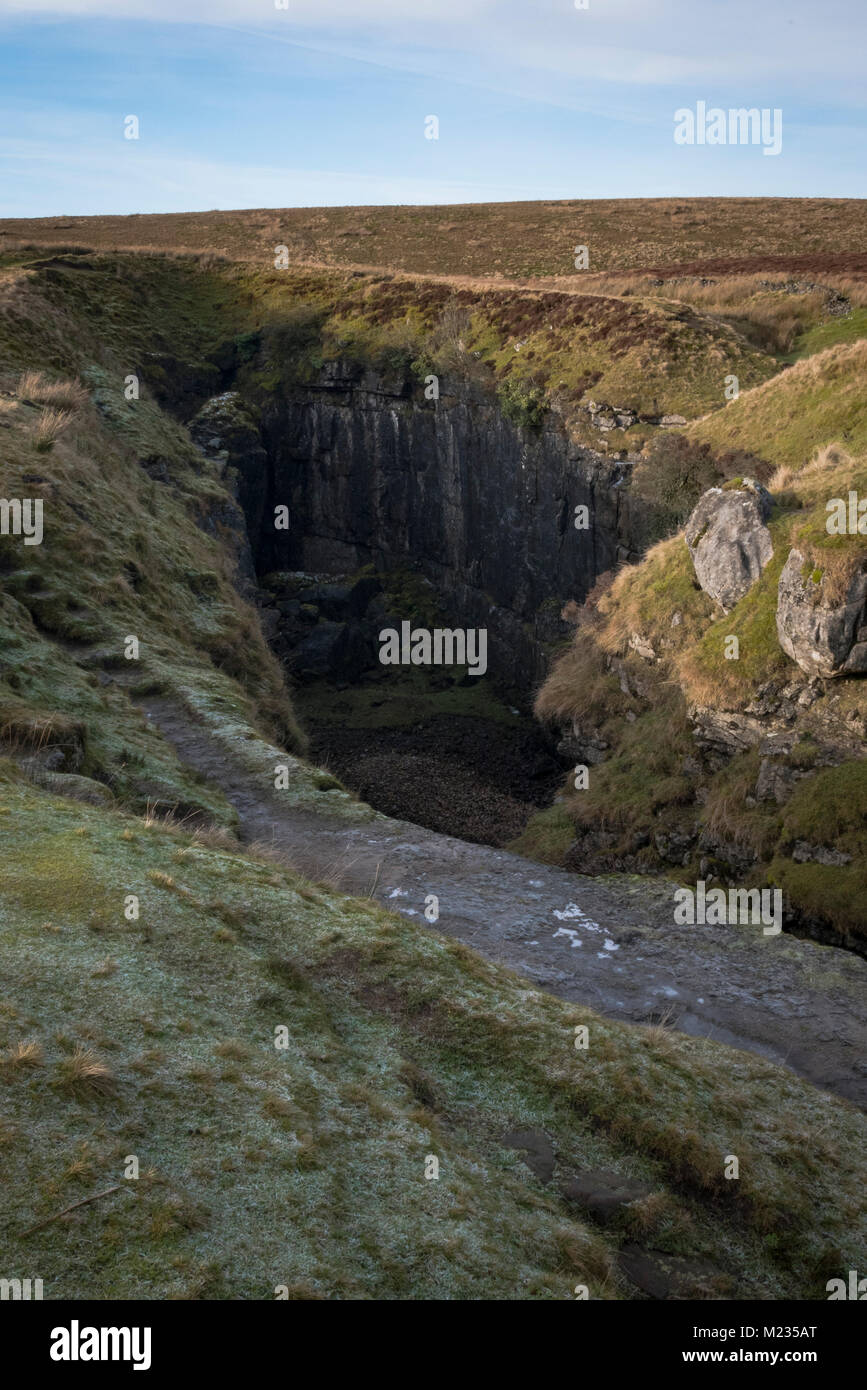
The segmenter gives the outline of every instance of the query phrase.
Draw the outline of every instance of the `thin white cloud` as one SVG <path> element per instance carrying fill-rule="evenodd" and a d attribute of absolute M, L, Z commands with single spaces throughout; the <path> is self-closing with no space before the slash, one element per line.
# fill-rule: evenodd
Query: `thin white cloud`
<path fill-rule="evenodd" d="M 242 28 L 279 41 L 325 42 L 340 54 L 444 78 L 453 75 L 442 57 L 444 52 L 461 55 L 480 77 L 494 70 L 557 75 L 565 80 L 656 86 L 701 82 L 796 86 L 806 78 L 839 97 L 841 85 L 861 79 L 866 20 L 863 0 L 824 0 L 820 10 L 786 0 L 739 0 L 698 4 L 693 0 L 589 0 L 588 10 L 576 10 L 574 0 L 415 0 L 288 0 L 288 9 L 277 9 L 273 0 L 139 0 L 123 15 L 118 14 L 118 0 L 0 0 L 0 13 L 13 18 L 89 18 Z"/>
<path fill-rule="evenodd" d="M 806 21 L 803 0 L 704 0 L 590 0 L 590 10 L 576 10 L 573 0 L 290 0 L 290 10 L 277 11 L 272 0 L 135 0 L 119 13 L 121 0 L 0 0 L 0 27 L 13 31 L 94 18 L 82 41 L 106 56 L 106 83 L 111 81 L 111 58 L 124 25 L 151 21 L 165 52 L 206 53 L 203 28 L 238 38 L 236 79 L 252 84 L 282 69 L 283 44 L 326 56 L 311 67 L 339 71 L 338 58 L 375 66 L 442 83 L 475 86 L 511 99 L 504 129 L 515 119 L 514 98 L 600 117 L 584 128 L 573 151 L 538 168 L 516 160 L 462 182 L 472 166 L 444 159 L 421 178 L 413 161 L 403 171 L 311 170 L 229 162 L 178 159 L 177 148 L 121 148 L 91 111 L 42 107 L 0 114 L 0 131 L 17 130 L 29 140 L 0 141 L 0 177 L 5 215 L 70 211 L 134 212 L 144 207 L 166 210 L 358 203 L 441 203 L 575 195 L 609 196 L 618 158 L 631 164 L 627 190 L 636 196 L 668 191 L 719 192 L 720 162 L 707 163 L 709 188 L 699 189 L 685 159 L 672 163 L 668 111 L 702 98 L 724 105 L 783 106 L 790 151 L 799 151 L 798 186 L 822 185 L 830 149 L 846 194 L 860 194 L 856 138 L 832 135 L 831 121 L 854 124 L 861 110 L 863 0 L 823 0 L 821 20 Z M 732 191 L 790 193 L 781 160 L 771 176 L 767 161 L 744 166 Z M 631 124 L 642 153 L 638 159 L 623 155 L 622 123 Z M 640 128 L 660 129 L 659 155 Z M 274 63 L 251 35 L 275 49 Z M 319 157 L 329 163 L 340 154 L 332 150 Z"/>
<path fill-rule="evenodd" d="M 493 177 L 489 182 L 332 169 L 310 169 L 180 158 L 158 152 L 146 153 L 133 143 L 71 142 L 61 147 L 45 139 L 0 138 L 0 176 L 5 188 L 3 217 L 52 215 L 61 211 L 69 215 L 139 212 L 143 206 L 169 212 L 194 208 L 291 207 L 373 204 L 407 204 L 424 205 L 474 201 L 480 196 L 493 201 L 534 197 L 534 185 Z"/>
<path fill-rule="evenodd" d="M 143 19 L 206 25 L 238 22 L 267 25 L 278 23 L 288 25 L 315 24 L 327 27 L 337 24 L 386 25 L 408 21 L 415 25 L 430 21 L 431 16 L 420 15 L 420 6 L 412 0 L 290 0 L 287 9 L 278 9 L 273 0 L 176 0 L 136 0 L 133 13 L 119 15 L 117 0 L 1 0 L 0 13 L 33 15 L 96 16 L 135 20 Z M 459 19 L 478 16 L 496 9 L 497 0 L 436 0 L 436 18 Z"/>

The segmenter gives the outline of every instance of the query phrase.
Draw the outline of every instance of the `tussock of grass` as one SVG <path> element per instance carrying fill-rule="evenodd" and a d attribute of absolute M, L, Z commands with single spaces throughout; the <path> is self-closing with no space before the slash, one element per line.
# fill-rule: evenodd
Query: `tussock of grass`
<path fill-rule="evenodd" d="M 578 724 L 600 722 L 610 714 L 621 712 L 629 706 L 615 677 L 607 669 L 604 654 L 598 646 L 595 629 L 583 628 L 577 630 L 573 640 L 558 658 L 536 696 L 535 711 L 539 718 L 550 722 L 572 720 Z"/>
<path fill-rule="evenodd" d="M 23 401 L 52 407 L 59 411 L 66 411 L 71 415 L 82 409 L 89 399 L 87 390 L 79 380 L 49 380 L 42 371 L 30 370 L 23 373 L 16 388 L 16 395 Z"/>
<path fill-rule="evenodd" d="M 115 1086 L 115 1079 L 108 1064 L 91 1049 L 77 1046 L 71 1056 L 64 1058 L 59 1062 L 57 1070 L 62 1085 L 77 1094 L 104 1096 L 111 1095 Z"/>
<path fill-rule="evenodd" d="M 748 848 L 762 857 L 768 857 L 769 851 L 779 838 L 780 825 L 777 807 L 755 807 L 752 814 L 748 813 L 747 798 L 753 796 L 759 772 L 760 758 L 757 749 L 751 749 L 734 757 L 712 781 L 704 808 L 704 823 L 710 832 L 724 842 Z"/>
<path fill-rule="evenodd" d="M 33 430 L 32 436 L 35 449 L 40 453 L 49 451 L 61 434 L 69 428 L 73 418 L 71 412 L 52 408 L 43 410 Z"/>
<path fill-rule="evenodd" d="M 44 1062 L 44 1051 L 41 1042 L 31 1040 L 18 1042 L 8 1047 L 0 1057 L 0 1067 L 7 1073 L 42 1066 Z"/>

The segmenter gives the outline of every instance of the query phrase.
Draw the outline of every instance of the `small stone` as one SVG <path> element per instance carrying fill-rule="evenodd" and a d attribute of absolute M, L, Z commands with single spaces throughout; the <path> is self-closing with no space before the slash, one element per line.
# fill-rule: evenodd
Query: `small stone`
<path fill-rule="evenodd" d="M 644 1183 L 607 1170 L 596 1170 L 582 1173 L 562 1181 L 559 1186 L 563 1196 L 602 1222 L 607 1223 L 617 1216 L 625 1207 L 652 1194 L 653 1188 Z"/>
<path fill-rule="evenodd" d="M 524 1162 L 544 1184 L 550 1182 L 554 1172 L 555 1162 L 554 1150 L 550 1140 L 543 1131 L 534 1129 L 519 1129 L 510 1131 L 502 1139 L 504 1146 L 524 1151 Z"/>
<path fill-rule="evenodd" d="M 707 1261 L 676 1256 L 661 1251 L 645 1249 L 632 1242 L 622 1246 L 618 1259 L 621 1270 L 637 1287 L 653 1299 L 686 1299 L 715 1293 L 720 1281 L 728 1282 L 727 1277 Z"/>

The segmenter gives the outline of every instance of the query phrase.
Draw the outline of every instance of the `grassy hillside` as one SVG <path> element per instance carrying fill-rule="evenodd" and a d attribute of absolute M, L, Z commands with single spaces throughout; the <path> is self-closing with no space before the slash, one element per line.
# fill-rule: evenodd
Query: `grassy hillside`
<path fill-rule="evenodd" d="M 723 403 L 725 376 L 736 372 L 745 387 L 765 380 L 777 367 L 773 357 L 728 323 L 673 301 L 535 290 L 477 288 L 374 274 L 251 267 L 180 256 L 37 256 L 23 250 L 0 259 L 0 339 L 8 366 L 39 363 L 59 371 L 79 371 L 94 361 L 124 374 L 135 365 L 146 391 L 171 395 L 175 407 L 218 390 L 222 369 L 242 366 L 241 381 L 253 391 L 268 392 L 289 381 L 310 379 L 326 359 L 351 358 L 386 372 L 411 372 L 420 388 L 428 372 L 474 375 L 498 392 L 506 413 L 534 427 L 554 404 L 569 424 L 601 447 L 640 446 L 651 426 L 612 431 L 603 445 L 582 410 L 589 399 L 612 402 L 649 416 L 676 413 L 691 419 Z M 120 412 L 131 423 L 134 411 Z"/>
<path fill-rule="evenodd" d="M 649 416 L 681 412 L 689 418 L 721 402 L 726 373 L 738 371 L 746 382 L 762 381 L 775 369 L 772 359 L 728 326 L 676 304 L 551 291 L 476 289 L 383 276 L 355 277 L 351 280 L 294 272 L 260 272 L 250 282 L 266 347 L 271 337 L 282 355 L 294 351 L 311 372 L 324 359 L 342 356 L 372 362 L 381 368 L 409 368 L 421 383 L 429 371 L 475 375 L 497 387 L 505 412 L 532 426 L 553 403 L 570 425 L 578 424 L 576 411 L 590 399 L 612 401 Z M 646 425 L 629 432 L 613 431 L 612 441 L 629 442 L 648 433 Z M 293 302 L 303 302 L 304 312 L 291 310 Z M 270 388 L 275 382 L 267 375 L 262 384 Z"/>
<path fill-rule="evenodd" d="M 27 784 L 8 761 L 0 764 L 0 808 L 4 845 L 0 884 L 4 1003 L 0 1017 L 4 1247 L 16 1268 L 39 1269 L 48 1297 L 271 1298 L 280 1284 L 295 1298 L 571 1298 L 578 1282 L 605 1299 L 635 1296 L 616 1259 L 624 1240 L 697 1261 L 685 1284 L 708 1296 L 825 1297 L 825 1279 L 855 1264 L 865 1236 L 859 1160 L 865 1137 L 865 1117 L 758 1058 L 658 1029 L 619 1026 L 538 992 L 467 950 L 365 901 L 344 899 L 279 865 L 210 846 L 210 837 L 54 797 Z M 644 1183 L 648 1192 L 606 1226 L 583 1216 L 559 1189 L 568 1176 L 601 1168 Z M 515 1130 L 545 1131 L 557 1152 L 557 1177 L 546 1187 L 505 1139 Z M 116 1184 L 122 1188 L 53 1221 L 66 1207 Z M 729 1153 L 740 1157 L 740 1180 L 726 1182 L 722 1164 Z M 576 1024 L 590 1026 L 589 1050 L 574 1049 Z M 140 919 L 124 918 L 127 894 L 140 897 Z M 424 1179 L 429 1155 L 439 1158 L 439 1179 Z M 123 1177 L 131 1155 L 139 1161 L 138 1180 Z M 275 1030 L 283 1027 L 286 1048 L 275 1048 Z"/>
<path fill-rule="evenodd" d="M 830 256 L 826 266 L 768 266 L 763 269 L 738 268 L 737 261 L 720 262 L 717 270 L 704 263 L 690 268 L 685 266 L 659 267 L 653 272 L 605 272 L 585 275 L 581 282 L 587 292 L 650 299 L 657 303 L 678 302 L 732 327 L 754 345 L 775 355 L 784 366 L 840 342 L 850 342 L 864 336 L 867 311 L 867 272 L 835 267 Z M 566 280 L 556 280 L 551 283 L 566 289 Z"/>
<path fill-rule="evenodd" d="M 654 433 L 653 419 L 676 414 L 693 421 L 692 436 L 722 451 L 741 447 L 774 461 L 799 462 L 804 436 L 839 437 L 853 450 L 863 446 L 858 380 L 863 371 L 861 325 L 867 299 L 867 279 L 826 276 L 821 284 L 756 274 L 712 276 L 589 275 L 544 288 L 405 278 L 386 272 L 291 268 L 276 272 L 265 252 L 240 265 L 211 255 L 124 255 L 38 254 L 26 249 L 0 251 L 0 347 L 7 368 L 31 366 L 70 374 L 95 364 L 141 375 L 145 394 L 155 394 L 182 412 L 218 388 L 224 371 L 244 367 L 249 388 L 269 391 L 288 377 L 309 379 L 326 359 L 353 357 L 380 369 L 412 371 L 420 386 L 429 371 L 475 375 L 499 392 L 503 408 L 524 424 L 539 425 L 549 407 L 556 409 L 576 436 L 600 449 L 640 449 Z M 591 400 L 630 409 L 644 417 L 631 428 L 598 432 L 586 411 Z M 782 363 L 828 343 L 826 352 L 781 374 Z M 742 397 L 726 404 L 726 385 L 735 375 Z M 744 396 L 764 384 L 764 409 Z"/>
<path fill-rule="evenodd" d="M 254 615 L 234 589 L 235 559 L 231 542 L 239 520 L 236 504 L 183 435 L 153 404 L 140 400 L 132 410 L 116 387 L 97 387 L 93 404 L 80 386 L 30 374 L 17 391 L 0 394 L 4 497 L 40 499 L 44 509 L 44 540 L 30 547 L 17 535 L 0 537 L 0 734 L 24 756 L 43 763 L 52 777 L 90 778 L 89 791 L 141 808 L 151 803 L 230 819 L 229 809 L 196 783 L 146 727 L 130 695 L 172 690 L 190 704 L 208 707 L 215 719 L 257 721 L 276 739 L 298 750 L 302 745 L 279 667 L 266 646 Z M 128 432 L 105 423 L 106 414 L 126 408 L 135 421 Z M 164 471 L 151 477 L 146 462 L 162 458 Z M 138 641 L 138 656 L 128 655 L 130 637 Z"/>
<path fill-rule="evenodd" d="M 826 529 L 826 500 L 854 490 L 867 494 L 867 456 L 854 461 L 839 447 L 826 447 L 798 469 L 781 466 L 769 483 L 776 501 L 769 525 L 775 552 L 760 578 L 726 616 L 697 585 L 690 555 L 681 533 L 658 544 L 638 564 L 624 567 L 586 612 L 573 641 L 548 676 L 537 698 L 537 712 L 543 720 L 592 732 L 611 750 L 591 773 L 589 789 L 575 791 L 570 777 L 562 802 L 533 821 L 514 847 L 552 862 L 568 862 L 577 832 L 608 831 L 608 858 L 632 856 L 649 870 L 657 866 L 659 843 L 687 833 L 689 849 L 677 872 L 691 882 L 714 863 L 714 843 L 726 845 L 753 863 L 750 881 L 782 887 L 795 908 L 824 922 L 843 939 L 864 944 L 867 921 L 864 906 L 867 881 L 867 767 L 862 759 L 864 728 L 863 683 L 856 678 L 830 683 L 796 708 L 798 746 L 791 756 L 800 776 L 789 801 L 755 799 L 761 757 L 755 745 L 717 766 L 697 764 L 694 710 L 762 716 L 762 697 L 774 683 L 796 701 L 808 679 L 780 648 L 776 631 L 777 585 L 789 551 L 797 546 L 814 574 L 826 577 L 828 593 L 841 598 L 867 558 L 864 539 L 858 535 L 830 536 Z M 799 863 L 792 857 L 798 842 L 839 847 L 851 860 L 844 864 Z M 813 450 L 823 416 L 795 409 L 777 418 L 797 420 L 803 449 Z M 751 428 L 725 442 L 756 437 L 750 406 L 765 410 L 765 392 L 759 389 L 737 403 Z M 818 376 L 794 367 L 776 387 Z M 738 660 L 725 659 L 726 641 L 734 635 L 740 644 Z M 829 759 L 826 745 L 835 743 L 850 754 Z"/>
<path fill-rule="evenodd" d="M 692 440 L 709 443 L 717 452 L 745 447 L 773 463 L 801 467 L 821 445 L 840 440 L 853 455 L 867 452 L 867 403 L 864 386 L 867 375 L 867 338 L 861 337 L 850 343 L 834 345 L 817 352 L 725 405 L 724 409 L 692 424 L 688 433 Z"/>
<path fill-rule="evenodd" d="M 574 275 L 575 245 L 590 247 L 590 271 L 660 269 L 691 262 L 734 262 L 742 271 L 766 266 L 784 270 L 867 270 L 864 242 L 867 203 L 863 199 L 679 198 L 557 201 L 435 206 L 262 209 L 174 214 L 0 220 L 0 238 L 41 244 L 78 243 L 101 250 L 124 248 L 215 253 L 237 260 L 260 260 L 279 243 L 288 247 L 292 261 L 380 267 L 414 273 L 513 278 Z"/>

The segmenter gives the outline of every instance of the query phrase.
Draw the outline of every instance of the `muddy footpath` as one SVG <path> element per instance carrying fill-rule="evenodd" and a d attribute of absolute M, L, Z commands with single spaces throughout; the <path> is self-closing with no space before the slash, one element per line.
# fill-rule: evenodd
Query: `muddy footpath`
<path fill-rule="evenodd" d="M 331 812 L 276 804 L 272 793 L 205 728 L 166 700 L 145 700 L 144 710 L 184 761 L 221 789 L 238 814 L 242 841 L 266 843 L 299 872 L 353 894 L 371 895 L 425 929 L 434 929 L 513 969 L 534 985 L 619 1020 L 659 1024 L 751 1051 L 784 1065 L 817 1085 L 867 1109 L 867 960 L 839 949 L 788 935 L 764 936 L 761 926 L 675 925 L 673 883 L 665 879 L 619 875 L 586 877 L 382 815 L 357 823 Z"/>

